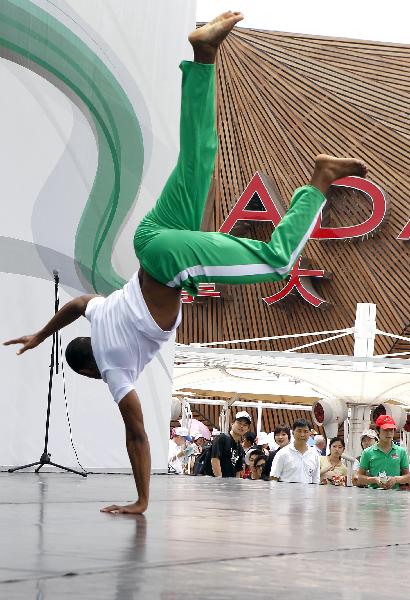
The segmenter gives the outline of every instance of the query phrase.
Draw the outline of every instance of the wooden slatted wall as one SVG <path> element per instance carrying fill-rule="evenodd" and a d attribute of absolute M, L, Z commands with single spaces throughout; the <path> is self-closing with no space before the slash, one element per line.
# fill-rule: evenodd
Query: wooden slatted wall
<path fill-rule="evenodd" d="M 273 177 L 283 199 L 288 203 L 295 188 L 309 181 L 314 155 L 322 152 L 344 156 L 360 156 L 370 165 L 369 176 L 387 192 L 391 202 L 389 222 L 371 239 L 353 242 L 309 242 L 306 252 L 313 266 L 331 271 L 334 279 L 317 288 L 332 306 L 326 311 L 314 308 L 297 299 L 285 309 L 267 305 L 260 299 L 281 289 L 282 283 L 250 286 L 226 286 L 223 291 L 224 298 L 183 306 L 184 318 L 178 333 L 178 341 L 184 343 L 213 341 L 342 328 L 354 325 L 356 302 L 373 302 L 377 304 L 378 328 L 391 332 L 403 333 L 409 324 L 409 285 L 410 245 L 395 239 L 410 217 L 410 46 L 378 43 L 239 29 L 229 36 L 220 53 L 217 68 L 217 102 L 220 145 L 215 172 L 215 178 L 207 209 L 205 229 L 218 230 L 254 173 L 259 170 Z M 369 214 L 369 208 L 363 200 L 333 191 L 330 212 L 331 224 L 337 226 L 360 222 Z M 351 354 L 353 341 L 349 336 L 315 347 L 316 352 Z M 289 341 L 247 343 L 243 348 L 281 351 L 289 347 Z M 390 339 L 377 337 L 376 353 L 387 353 L 393 345 Z M 266 240 L 270 233 L 268 226 L 260 226 L 250 233 Z"/>

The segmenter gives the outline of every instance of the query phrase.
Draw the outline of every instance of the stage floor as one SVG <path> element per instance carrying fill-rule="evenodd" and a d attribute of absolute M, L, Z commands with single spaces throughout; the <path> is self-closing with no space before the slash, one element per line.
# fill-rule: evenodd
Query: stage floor
<path fill-rule="evenodd" d="M 101 514 L 99 508 L 113 502 L 134 501 L 133 478 L 127 475 L 92 475 L 85 479 L 69 474 L 0 473 L 0 598 L 6 600 L 22 599 L 61 600 L 65 599 L 110 600 L 151 599 L 172 600 L 186 597 L 190 600 L 248 598 L 316 599 L 371 600 L 385 598 L 409 599 L 407 571 L 410 560 L 410 493 L 366 490 L 177 476 L 157 475 L 152 478 L 151 504 L 145 517 Z"/>

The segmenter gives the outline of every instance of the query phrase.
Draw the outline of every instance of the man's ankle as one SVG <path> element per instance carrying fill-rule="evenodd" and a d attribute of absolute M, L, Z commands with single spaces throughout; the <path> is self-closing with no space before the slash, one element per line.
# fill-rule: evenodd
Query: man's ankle
<path fill-rule="evenodd" d="M 216 59 L 217 50 L 211 47 L 202 47 L 194 47 L 194 62 L 206 64 L 214 64 Z"/>

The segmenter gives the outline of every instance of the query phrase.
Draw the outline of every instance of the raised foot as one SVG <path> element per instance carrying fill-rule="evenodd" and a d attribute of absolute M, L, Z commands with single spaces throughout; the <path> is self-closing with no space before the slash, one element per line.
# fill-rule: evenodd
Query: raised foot
<path fill-rule="evenodd" d="M 195 30 L 190 34 L 188 39 L 193 47 L 196 56 L 195 60 L 199 59 L 208 62 L 213 62 L 215 58 L 216 52 L 219 46 L 236 24 L 244 18 L 242 12 L 235 12 L 229 11 L 222 14 L 203 26 Z"/>
<path fill-rule="evenodd" d="M 368 170 L 367 165 L 362 160 L 354 158 L 339 158 L 328 155 L 322 154 L 316 157 L 315 162 L 315 174 L 319 174 L 330 183 L 334 180 L 349 176 L 353 176 L 366 177 Z"/>

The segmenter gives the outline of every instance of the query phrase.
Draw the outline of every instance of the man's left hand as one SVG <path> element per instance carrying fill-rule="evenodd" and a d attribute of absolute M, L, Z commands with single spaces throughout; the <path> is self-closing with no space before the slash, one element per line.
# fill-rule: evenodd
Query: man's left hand
<path fill-rule="evenodd" d="M 3 342 L 5 346 L 17 344 L 22 344 L 22 347 L 15 354 L 20 355 L 30 349 L 33 349 L 39 345 L 42 341 L 42 340 L 39 334 L 34 334 L 32 335 L 26 335 L 19 338 L 14 339 Z"/>
<path fill-rule="evenodd" d="M 134 503 L 123 506 L 121 506 L 114 504 L 99 510 L 101 512 L 106 512 L 116 514 L 140 514 L 146 511 L 147 507 L 147 503 L 139 502 Z"/>

